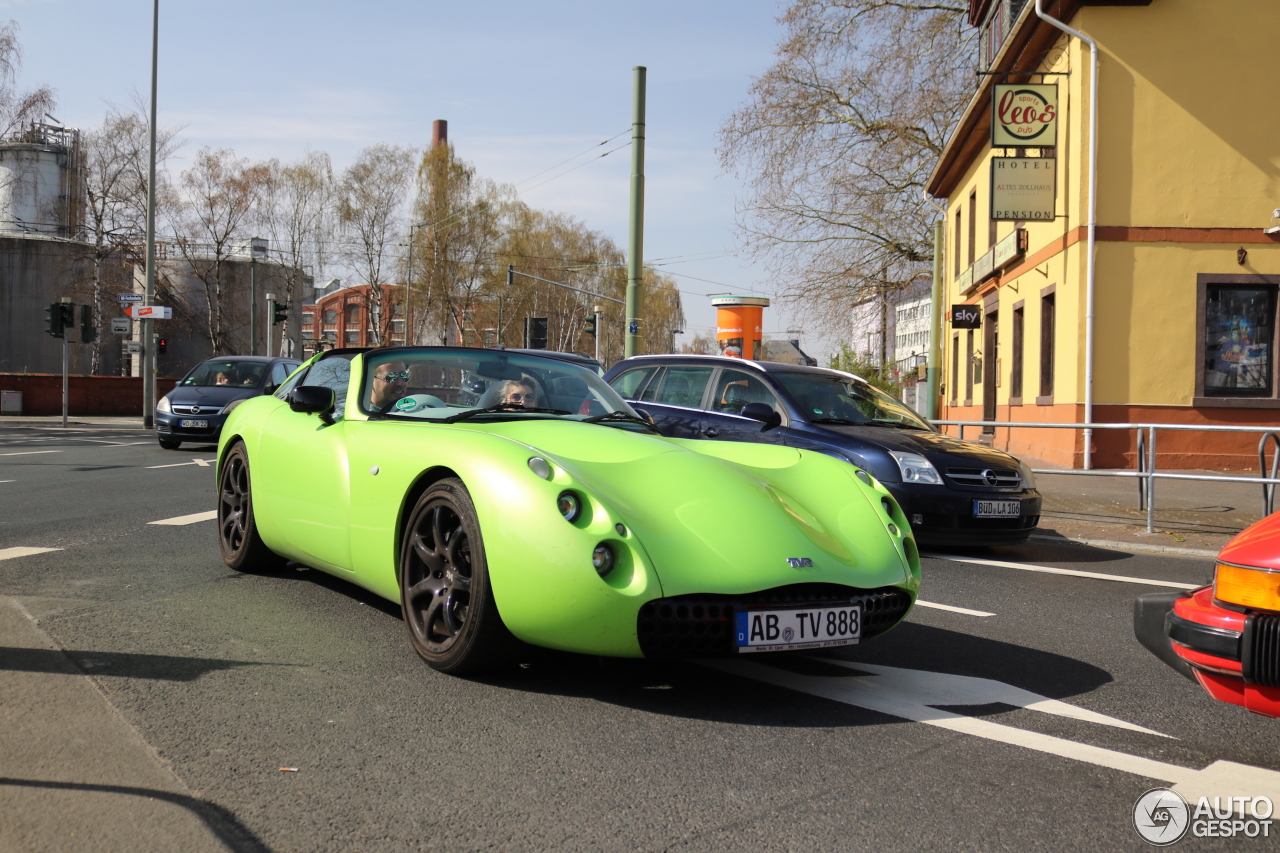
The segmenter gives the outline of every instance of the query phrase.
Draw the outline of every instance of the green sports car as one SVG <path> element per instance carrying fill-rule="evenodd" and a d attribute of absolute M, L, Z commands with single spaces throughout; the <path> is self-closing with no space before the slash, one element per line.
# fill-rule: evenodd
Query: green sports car
<path fill-rule="evenodd" d="M 267 570 L 290 559 L 351 581 L 401 605 L 413 647 L 429 665 L 444 672 L 470 672 L 511 660 L 522 642 L 568 651 L 626 657 L 695 657 L 844 646 L 881 634 L 900 622 L 914 603 L 920 579 L 920 561 L 906 518 L 885 487 L 840 459 L 780 446 L 665 439 L 595 374 L 572 363 L 500 350 L 444 347 L 326 350 L 304 364 L 272 395 L 247 399 L 234 406 L 221 433 L 217 466 L 219 544 L 225 563 L 239 571 Z"/>

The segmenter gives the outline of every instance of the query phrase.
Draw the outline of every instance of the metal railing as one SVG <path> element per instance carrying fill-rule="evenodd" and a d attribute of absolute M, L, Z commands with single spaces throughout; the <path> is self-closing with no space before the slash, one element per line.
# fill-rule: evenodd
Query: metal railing
<path fill-rule="evenodd" d="M 959 439 L 964 440 L 964 427 L 1023 428 L 1097 430 L 1133 430 L 1137 432 L 1137 471 L 1062 469 L 1031 469 L 1034 474 L 1123 477 L 1138 479 L 1139 508 L 1146 511 L 1146 533 L 1154 533 L 1155 485 L 1157 479 L 1252 483 L 1261 485 L 1263 490 L 1263 516 L 1270 515 L 1274 510 L 1275 487 L 1280 480 L 1280 427 L 1262 427 L 1139 423 L 1059 423 L 933 420 L 935 426 L 959 426 Z M 1258 447 L 1259 473 L 1257 477 L 1248 476 L 1164 473 L 1156 471 L 1157 449 L 1156 430 L 1250 433 L 1261 433 Z M 1274 445 L 1274 452 L 1267 478 L 1266 449 L 1269 441 Z"/>

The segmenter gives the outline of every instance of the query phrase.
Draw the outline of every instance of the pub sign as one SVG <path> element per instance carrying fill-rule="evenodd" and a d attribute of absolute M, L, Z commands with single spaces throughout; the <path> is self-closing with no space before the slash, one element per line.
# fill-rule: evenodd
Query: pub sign
<path fill-rule="evenodd" d="M 993 147 L 1029 147 L 1040 148 L 1056 146 L 1057 126 L 1057 84 L 996 84 L 993 88 L 991 143 Z"/>

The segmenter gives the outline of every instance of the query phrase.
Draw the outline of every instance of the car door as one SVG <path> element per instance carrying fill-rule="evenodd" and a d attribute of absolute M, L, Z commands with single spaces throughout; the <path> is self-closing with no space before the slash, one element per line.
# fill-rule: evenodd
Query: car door
<path fill-rule="evenodd" d="M 749 403 L 763 403 L 771 407 L 786 421 L 787 413 L 777 396 L 757 374 L 731 368 L 723 368 L 718 373 L 711 387 L 711 394 L 707 401 L 700 433 L 701 437 L 719 440 L 782 444 L 786 442 L 787 429 L 785 425 L 763 432 L 763 422 L 740 415 L 742 407 Z"/>
<path fill-rule="evenodd" d="M 692 365 L 667 365 L 650 378 L 640 390 L 636 405 L 649 412 L 662 434 L 669 437 L 692 439 L 702 437 L 703 415 L 702 407 L 706 389 L 715 371 L 715 367 Z"/>
<path fill-rule="evenodd" d="M 255 508 L 260 508 L 272 530 L 288 531 L 284 549 L 312 566 L 351 571 L 349 506 L 350 500 L 350 468 L 347 448 L 350 425 L 341 417 L 352 372 L 353 353 L 342 353 L 322 359 L 311 366 L 297 384 L 333 388 L 337 404 L 333 423 L 327 423 L 316 415 L 296 412 L 281 404 L 264 422 L 257 454 L 250 461 Z"/>

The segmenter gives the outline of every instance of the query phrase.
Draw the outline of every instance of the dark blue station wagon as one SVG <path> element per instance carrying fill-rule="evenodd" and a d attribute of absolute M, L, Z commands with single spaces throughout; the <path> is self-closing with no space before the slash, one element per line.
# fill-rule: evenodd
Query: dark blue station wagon
<path fill-rule="evenodd" d="M 1038 525 L 1042 502 L 1029 466 L 1008 453 L 945 435 L 899 401 L 852 374 L 829 369 L 715 356 L 654 355 L 633 357 L 615 364 L 604 377 L 635 408 L 647 411 L 663 434 L 669 437 L 771 443 L 827 453 L 868 471 L 889 489 L 911 521 L 917 540 L 926 545 L 1003 545 L 1023 543 Z"/>

